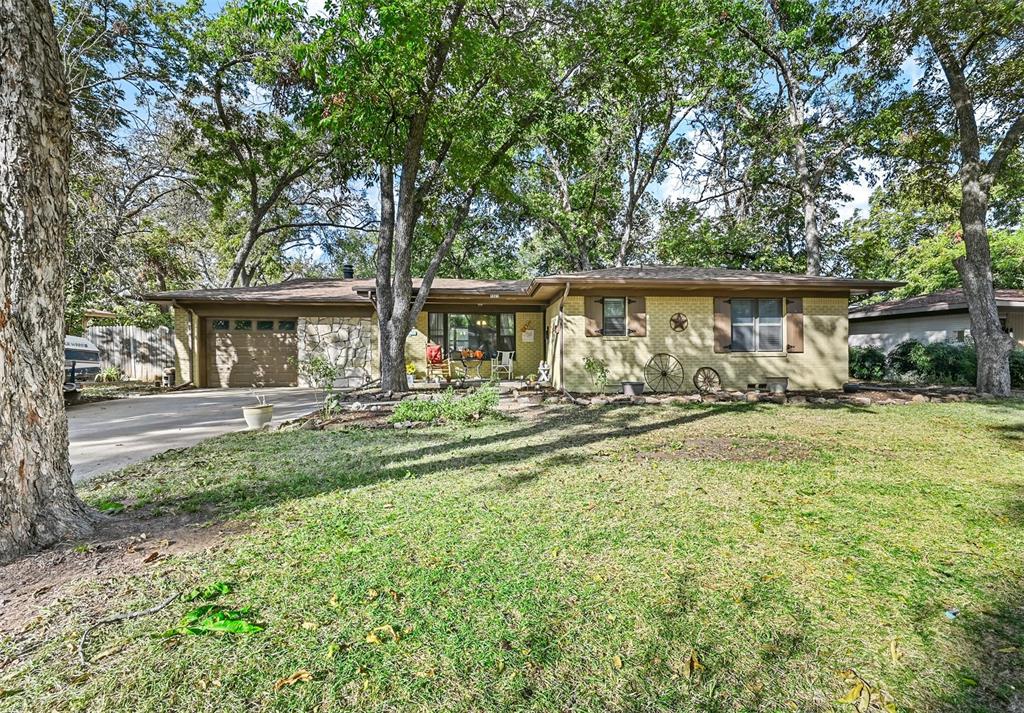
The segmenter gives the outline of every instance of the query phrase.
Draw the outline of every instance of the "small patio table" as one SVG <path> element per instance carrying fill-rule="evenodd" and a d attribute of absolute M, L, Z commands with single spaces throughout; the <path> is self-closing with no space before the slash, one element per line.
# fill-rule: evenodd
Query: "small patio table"
<path fill-rule="evenodd" d="M 458 361 L 462 363 L 464 374 L 464 378 L 469 378 L 471 370 L 475 373 L 477 379 L 482 379 L 481 367 L 485 360 L 486 359 L 478 359 L 474 357 L 467 357 L 459 356 Z"/>

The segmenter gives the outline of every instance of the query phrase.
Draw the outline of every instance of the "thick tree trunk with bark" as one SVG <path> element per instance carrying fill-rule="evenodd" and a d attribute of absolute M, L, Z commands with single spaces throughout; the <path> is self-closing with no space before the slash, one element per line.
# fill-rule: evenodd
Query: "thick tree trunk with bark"
<path fill-rule="evenodd" d="M 975 171 L 965 171 L 960 214 L 966 251 L 965 257 L 958 258 L 955 263 L 963 285 L 968 304 L 971 326 L 971 334 L 976 346 L 977 364 L 977 391 L 1006 397 L 1010 392 L 1009 356 L 1014 346 L 1014 339 L 1004 331 L 1000 323 L 993 285 L 990 251 L 987 233 L 987 197 Z"/>
<path fill-rule="evenodd" d="M 945 35 L 929 34 L 928 39 L 939 60 L 948 84 L 949 96 L 956 118 L 960 155 L 961 202 L 960 215 L 966 256 L 957 259 L 956 264 L 966 294 L 977 357 L 977 389 L 979 393 L 1008 396 L 1011 388 L 1009 356 L 1014 346 L 1013 338 L 1003 330 L 999 320 L 992 272 L 990 248 L 987 233 L 987 219 L 989 196 L 1007 158 L 1024 137 L 1024 116 L 1019 116 L 1010 126 L 987 161 L 982 159 L 981 142 L 972 93 L 963 64 L 964 54 L 958 54 L 947 42 Z"/>
<path fill-rule="evenodd" d="M 90 514 L 75 494 L 70 475 L 67 422 L 62 396 L 64 319 L 64 243 L 67 218 L 70 111 L 49 0 L 0 0 L 0 245 L 0 563 L 28 550 L 52 544 L 63 538 L 85 534 L 91 527 Z"/>

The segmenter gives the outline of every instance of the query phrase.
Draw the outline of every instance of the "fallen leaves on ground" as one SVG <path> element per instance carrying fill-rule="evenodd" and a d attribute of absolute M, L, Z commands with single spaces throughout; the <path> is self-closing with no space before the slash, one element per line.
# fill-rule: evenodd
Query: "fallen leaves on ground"
<path fill-rule="evenodd" d="M 300 669 L 288 676 L 280 679 L 274 684 L 273 689 L 276 692 L 286 687 L 301 681 L 307 682 L 312 680 L 313 676 L 308 670 Z"/>
<path fill-rule="evenodd" d="M 881 689 L 872 686 L 863 678 L 852 669 L 848 669 L 838 672 L 846 685 L 850 686 L 848 692 L 841 698 L 836 700 L 836 703 L 852 705 L 856 713 L 896 713 L 896 708 L 893 697 Z"/>

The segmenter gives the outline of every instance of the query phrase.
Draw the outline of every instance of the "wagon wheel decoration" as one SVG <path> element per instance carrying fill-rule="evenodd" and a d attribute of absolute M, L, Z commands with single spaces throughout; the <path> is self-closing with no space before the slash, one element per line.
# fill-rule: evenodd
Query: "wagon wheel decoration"
<path fill-rule="evenodd" d="M 670 319 L 670 325 L 673 331 L 678 332 L 682 332 L 686 330 L 688 326 L 688 319 L 685 314 L 680 312 L 674 314 Z"/>
<path fill-rule="evenodd" d="M 695 373 L 693 379 L 694 385 L 699 392 L 703 394 L 718 392 L 721 388 L 721 379 L 719 374 L 713 368 L 707 367 L 701 367 Z"/>
<path fill-rule="evenodd" d="M 680 390 L 684 382 L 684 374 L 682 364 L 673 356 L 666 353 L 656 353 L 648 362 L 645 367 L 645 382 L 651 390 L 657 392 L 674 392 Z"/>

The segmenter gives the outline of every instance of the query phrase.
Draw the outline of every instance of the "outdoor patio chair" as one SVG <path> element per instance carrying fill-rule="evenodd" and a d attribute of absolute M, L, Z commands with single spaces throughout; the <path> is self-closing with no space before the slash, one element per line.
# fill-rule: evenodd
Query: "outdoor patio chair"
<path fill-rule="evenodd" d="M 515 351 L 498 351 L 496 357 L 492 359 L 491 368 L 492 376 L 500 376 L 503 372 L 509 380 L 512 378 L 513 366 Z"/>
<path fill-rule="evenodd" d="M 444 357 L 440 346 L 435 344 L 428 344 L 426 348 L 426 375 L 428 382 L 436 376 L 444 377 L 447 380 L 451 380 L 453 373 L 453 367 L 450 359 Z"/>

